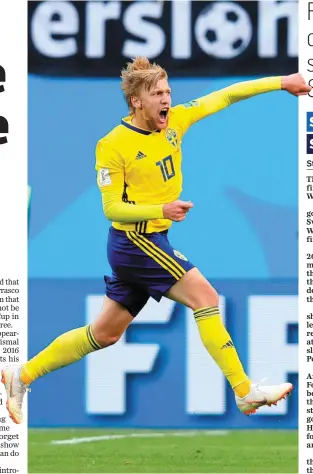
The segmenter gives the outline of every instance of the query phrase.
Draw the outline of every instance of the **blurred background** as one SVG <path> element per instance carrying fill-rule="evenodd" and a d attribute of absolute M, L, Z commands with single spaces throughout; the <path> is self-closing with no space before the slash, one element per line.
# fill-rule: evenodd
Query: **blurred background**
<path fill-rule="evenodd" d="M 29 184 L 32 189 L 29 216 L 29 357 L 33 356 L 61 333 L 92 321 L 101 305 L 104 293 L 103 274 L 111 274 L 106 255 L 107 232 L 110 224 L 104 217 L 94 169 L 96 143 L 128 114 L 120 89 L 120 71 L 129 58 L 144 54 L 168 70 L 173 93 L 173 104 L 189 101 L 236 82 L 264 76 L 287 74 L 297 71 L 297 1 L 183 1 L 131 1 L 29 2 Z M 297 100 L 284 92 L 274 92 L 239 103 L 193 126 L 183 141 L 184 199 L 194 201 L 194 208 L 185 222 L 173 225 L 170 235 L 173 245 L 196 264 L 221 294 L 221 310 L 248 373 L 257 382 L 267 376 L 267 383 L 297 382 Z M 208 429 L 255 428 L 278 429 L 297 428 L 297 390 L 292 398 L 253 417 L 243 417 L 235 407 L 231 391 L 202 347 L 192 315 L 186 308 L 163 299 L 160 304 L 150 301 L 119 343 L 80 362 L 37 381 L 29 400 L 29 427 L 204 428 Z"/>

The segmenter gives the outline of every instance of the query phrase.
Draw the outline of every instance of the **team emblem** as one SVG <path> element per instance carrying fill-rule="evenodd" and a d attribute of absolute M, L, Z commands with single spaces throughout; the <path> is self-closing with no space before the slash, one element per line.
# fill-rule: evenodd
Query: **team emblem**
<path fill-rule="evenodd" d="M 168 128 L 166 132 L 166 137 L 170 144 L 176 147 L 178 142 L 177 135 L 177 134 L 176 130 Z"/>
<path fill-rule="evenodd" d="M 189 108 L 197 106 L 201 105 L 199 104 L 201 103 L 197 100 L 192 100 L 183 104 L 184 108 Z"/>
<path fill-rule="evenodd" d="M 188 259 L 180 252 L 176 250 L 174 250 L 174 253 L 176 257 L 182 259 L 180 260 L 188 261 Z"/>

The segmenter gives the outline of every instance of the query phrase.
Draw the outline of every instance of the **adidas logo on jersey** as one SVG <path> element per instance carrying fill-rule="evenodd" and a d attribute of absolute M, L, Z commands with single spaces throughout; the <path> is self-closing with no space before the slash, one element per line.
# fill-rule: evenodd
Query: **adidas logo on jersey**
<path fill-rule="evenodd" d="M 234 347 L 233 343 L 230 339 L 228 342 L 221 347 L 221 349 L 232 348 Z"/>
<path fill-rule="evenodd" d="M 139 151 L 136 156 L 136 160 L 138 160 L 142 159 L 146 157 L 146 155 L 140 151 Z"/>

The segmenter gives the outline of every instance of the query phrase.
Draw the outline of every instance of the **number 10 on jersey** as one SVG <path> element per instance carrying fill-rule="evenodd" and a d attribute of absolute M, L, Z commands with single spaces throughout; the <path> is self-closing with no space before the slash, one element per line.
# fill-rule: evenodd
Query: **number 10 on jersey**
<path fill-rule="evenodd" d="M 171 155 L 166 157 L 162 160 L 157 162 L 156 165 L 159 166 L 164 180 L 165 182 L 175 176 L 175 171 L 173 163 L 172 156 Z"/>

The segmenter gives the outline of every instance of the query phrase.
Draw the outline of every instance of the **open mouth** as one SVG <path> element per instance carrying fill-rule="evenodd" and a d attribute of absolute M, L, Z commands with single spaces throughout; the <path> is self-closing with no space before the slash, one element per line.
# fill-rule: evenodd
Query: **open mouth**
<path fill-rule="evenodd" d="M 165 123 L 167 119 L 169 109 L 168 108 L 164 108 L 159 112 L 159 116 L 161 123 Z"/>

